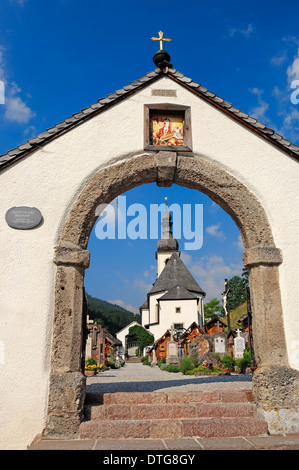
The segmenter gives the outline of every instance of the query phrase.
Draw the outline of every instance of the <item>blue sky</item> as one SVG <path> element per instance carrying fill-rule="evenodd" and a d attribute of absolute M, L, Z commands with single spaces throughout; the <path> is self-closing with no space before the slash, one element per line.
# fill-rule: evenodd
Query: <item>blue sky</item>
<path fill-rule="evenodd" d="M 187 4 L 176 0 L 168 3 L 124 1 L 105 2 L 97 0 L 0 0 L 0 79 L 5 83 L 5 104 L 0 104 L 0 155 L 4 153 L 117 89 L 156 68 L 151 60 L 159 45 L 149 40 L 161 30 L 173 41 L 166 44 L 174 67 L 244 111 L 254 116 L 299 146 L 299 104 L 291 101 L 295 80 L 299 80 L 299 33 L 298 29 L 299 3 L 294 1 L 220 1 L 206 2 L 190 0 Z M 175 186 L 166 190 L 151 184 L 134 189 L 127 194 L 127 203 L 160 204 L 167 195 L 170 202 L 203 204 L 204 224 L 202 249 L 183 253 L 184 260 L 209 297 L 220 296 L 224 278 L 239 272 L 242 266 L 242 251 L 237 228 L 228 216 L 207 197 L 197 192 Z M 98 240 L 93 232 L 89 245 L 92 257 L 91 266 L 86 275 L 86 287 L 89 294 L 137 308 L 144 301 L 147 288 L 155 280 L 155 252 L 156 240 Z"/>

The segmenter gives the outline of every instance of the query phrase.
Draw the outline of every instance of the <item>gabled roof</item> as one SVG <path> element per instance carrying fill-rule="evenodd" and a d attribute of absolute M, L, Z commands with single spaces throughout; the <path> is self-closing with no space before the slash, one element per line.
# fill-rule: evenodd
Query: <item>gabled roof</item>
<path fill-rule="evenodd" d="M 197 297 L 182 286 L 176 286 L 171 289 L 165 294 L 158 299 L 158 301 L 167 300 L 184 300 L 193 299 L 198 300 L 198 297 Z"/>
<path fill-rule="evenodd" d="M 204 324 L 204 329 L 207 326 L 219 321 L 224 327 L 228 326 L 222 321 L 224 320 L 220 320 L 222 319 L 216 315 L 212 315 L 212 316 L 209 321 Z"/>
<path fill-rule="evenodd" d="M 142 326 L 140 323 L 135 320 L 133 320 L 133 321 L 124 327 L 116 333 L 116 337 L 118 335 L 126 329 L 129 329 L 130 327 L 135 325 Z"/>
<path fill-rule="evenodd" d="M 75 114 L 35 137 L 30 139 L 25 143 L 10 151 L 0 157 L 0 170 L 27 155 L 51 141 L 60 135 L 77 126 L 101 112 L 143 88 L 163 76 L 166 76 L 175 81 L 200 97 L 241 124 L 253 131 L 266 140 L 286 152 L 297 160 L 299 160 L 299 147 L 294 145 L 273 130 L 261 123 L 255 118 L 241 111 L 225 100 L 201 85 L 200 83 L 194 81 L 172 67 L 166 72 L 158 68 L 153 71 L 108 95 L 104 98 L 100 99 L 95 103 Z"/>
<path fill-rule="evenodd" d="M 143 304 L 140 308 L 139 306 L 139 310 L 144 310 L 149 308 L 148 302 L 148 298 Z"/>
<path fill-rule="evenodd" d="M 197 329 L 198 330 L 200 334 L 204 334 L 203 330 L 200 328 L 196 322 L 193 322 L 189 327 L 180 337 L 180 342 L 185 338 L 191 333 L 193 329 Z"/>
<path fill-rule="evenodd" d="M 112 344 L 116 346 L 121 345 L 122 345 L 122 342 L 118 339 L 113 336 L 109 331 L 104 328 L 103 329 L 104 335 Z"/>
<path fill-rule="evenodd" d="M 160 275 L 155 282 L 153 286 L 148 295 L 164 291 L 168 291 L 173 288 L 177 286 L 183 287 L 189 291 L 200 293 L 201 295 L 205 295 L 204 291 L 203 291 L 189 271 L 184 264 L 179 255 L 178 252 L 174 252 L 168 261 Z"/>

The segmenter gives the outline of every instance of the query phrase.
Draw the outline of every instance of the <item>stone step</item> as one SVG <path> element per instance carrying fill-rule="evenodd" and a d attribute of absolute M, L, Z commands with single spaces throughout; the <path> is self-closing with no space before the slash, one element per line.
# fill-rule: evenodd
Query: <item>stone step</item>
<path fill-rule="evenodd" d="M 133 357 L 129 357 L 126 362 L 129 363 L 141 363 L 141 359 L 140 358 L 136 356 L 131 356 Z"/>
<path fill-rule="evenodd" d="M 87 405 L 84 410 L 84 415 L 86 420 L 153 420 L 177 418 L 190 418 L 215 417 L 219 418 L 226 417 L 254 417 L 255 405 L 251 403 L 198 403 L 188 404 L 166 403 L 164 404 L 133 404 Z"/>
<path fill-rule="evenodd" d="M 131 420 L 95 420 L 82 422 L 80 426 L 80 439 L 160 439 L 175 438 L 198 437 L 238 437 L 266 435 L 268 430 L 267 423 L 262 419 L 251 417 L 193 418 L 177 418 L 175 417 L 171 419 Z"/>
<path fill-rule="evenodd" d="M 212 403 L 253 403 L 252 391 L 248 390 L 241 391 L 223 390 L 218 391 L 207 392 L 201 391 L 173 392 L 127 392 L 107 393 L 103 394 L 97 393 L 87 393 L 85 403 L 86 405 L 95 404 L 102 404 L 109 405 L 113 404 L 124 405 L 147 404 L 189 404 Z"/>
<path fill-rule="evenodd" d="M 268 430 L 267 423 L 256 416 L 256 410 L 251 391 L 232 391 L 221 390 L 209 392 L 199 391 L 177 392 L 123 392 L 99 394 L 86 394 L 85 419 L 80 426 L 80 439 L 155 439 L 201 437 L 238 437 L 266 435 Z"/>

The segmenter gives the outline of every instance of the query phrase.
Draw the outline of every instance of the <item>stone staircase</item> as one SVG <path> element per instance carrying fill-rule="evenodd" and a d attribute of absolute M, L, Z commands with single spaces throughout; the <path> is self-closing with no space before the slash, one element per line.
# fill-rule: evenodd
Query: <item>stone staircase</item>
<path fill-rule="evenodd" d="M 98 394 L 87 394 L 85 409 L 85 419 L 80 426 L 80 439 L 177 439 L 191 437 L 238 437 L 267 435 L 268 429 L 267 423 L 262 419 L 256 416 L 256 410 L 253 400 L 251 391 L 217 391 L 209 392 L 190 391 L 186 392 L 134 392 Z"/>
<path fill-rule="evenodd" d="M 131 356 L 127 359 L 127 363 L 141 363 L 141 359 L 139 357 L 135 356 Z"/>

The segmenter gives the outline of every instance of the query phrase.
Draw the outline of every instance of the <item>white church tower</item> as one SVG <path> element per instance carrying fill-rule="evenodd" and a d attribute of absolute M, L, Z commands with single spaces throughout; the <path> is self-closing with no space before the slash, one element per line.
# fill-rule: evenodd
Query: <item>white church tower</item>
<path fill-rule="evenodd" d="M 168 213 L 167 203 L 165 204 L 166 208 L 165 212 L 162 216 L 162 234 L 157 244 L 157 250 L 156 254 L 157 264 L 157 276 L 159 277 L 169 259 L 174 252 L 178 252 L 178 244 L 177 240 L 173 237 L 172 230 L 172 218 L 169 212 Z"/>
<path fill-rule="evenodd" d="M 147 300 L 140 308 L 142 320 L 142 325 L 150 331 L 154 336 L 156 340 L 163 336 L 163 334 L 173 326 L 175 330 L 179 330 L 183 331 L 189 327 L 195 321 L 199 326 L 203 326 L 204 322 L 203 300 L 205 293 L 188 270 L 181 259 L 177 240 L 173 237 L 172 230 L 172 218 L 168 211 L 167 204 L 165 212 L 162 216 L 162 234 L 157 244 L 156 258 L 157 260 L 157 278 L 151 289 L 147 295 Z"/>

